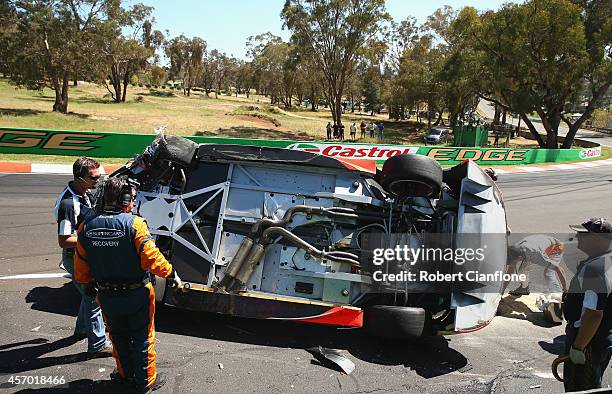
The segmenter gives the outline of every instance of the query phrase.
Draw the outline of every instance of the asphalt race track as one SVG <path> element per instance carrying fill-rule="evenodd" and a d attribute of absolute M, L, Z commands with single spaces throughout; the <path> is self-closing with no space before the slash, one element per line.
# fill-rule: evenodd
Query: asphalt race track
<path fill-rule="evenodd" d="M 478 332 L 414 342 L 391 342 L 368 337 L 359 330 L 344 330 L 271 321 L 257 321 L 210 314 L 187 312 L 160 306 L 156 312 L 158 369 L 169 377 L 159 393 L 200 392 L 261 392 L 270 393 L 301 392 L 340 392 L 363 393 L 401 392 L 428 393 L 550 393 L 563 391 L 562 385 L 552 377 L 550 363 L 562 350 L 563 326 L 549 326 L 539 314 L 528 307 L 534 302 L 532 296 L 506 301 L 500 315 L 486 328 Z M 107 377 L 114 367 L 113 358 L 85 359 L 86 341 L 75 342 L 71 337 L 78 305 L 78 293 L 66 278 L 47 274 L 61 273 L 52 208 L 57 195 L 70 178 L 64 175 L 0 174 L 0 277 L 35 273 L 32 278 L 0 279 L 0 392 L 16 392 L 20 390 L 103 393 L 117 390 Z M 514 233 L 539 232 L 569 233 L 567 226 L 592 216 L 612 217 L 612 172 L 609 166 L 589 169 L 528 174 L 501 175 L 499 181 L 507 204 L 509 224 Z M 357 365 L 352 375 L 345 375 L 319 364 L 305 349 L 318 345 L 342 350 Z M 10 384 L 10 376 L 64 377 L 66 384 Z M 604 381 L 612 386 L 612 373 L 609 368 Z"/>

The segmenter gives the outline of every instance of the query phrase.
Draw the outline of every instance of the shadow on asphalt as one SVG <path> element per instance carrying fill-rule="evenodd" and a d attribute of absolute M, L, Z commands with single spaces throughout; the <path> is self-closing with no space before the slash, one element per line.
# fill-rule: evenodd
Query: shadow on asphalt
<path fill-rule="evenodd" d="M 49 341 L 46 339 L 42 338 L 39 338 L 35 339 L 26 341 L 18 342 L 13 343 L 0 346 L 0 351 L 4 351 L 6 349 L 14 348 L 14 347 L 32 344 L 39 344 L 46 343 Z"/>
<path fill-rule="evenodd" d="M 44 355 L 73 345 L 81 340 L 72 336 L 51 342 L 43 338 L 3 345 L 0 354 L 0 383 L 0 390 L 16 388 L 17 384 L 9 382 L 9 376 L 19 375 L 21 373 L 28 373 L 45 368 L 83 362 L 90 359 L 86 352 L 59 356 L 43 357 Z M 56 386 L 37 389 L 27 389 L 16 391 L 20 393 L 38 392 L 101 393 L 126 393 L 133 392 L 126 389 L 121 385 L 114 382 L 109 379 L 96 381 L 83 379 Z"/>
<path fill-rule="evenodd" d="M 40 338 L 15 344 L 4 345 L 6 349 L 10 345 L 11 349 L 0 351 L 0 374 L 12 374 L 40 369 L 43 368 L 80 362 L 87 360 L 87 354 L 83 352 L 75 354 L 59 356 L 43 357 L 44 355 L 72 345 L 80 340 L 72 336 L 52 342 L 48 342 L 45 338 Z M 35 344 L 35 346 L 29 346 L 27 345 Z M 4 387 L 0 384 L 0 389 Z"/>
<path fill-rule="evenodd" d="M 468 360 L 460 353 L 449 347 L 449 340 L 443 337 L 420 338 L 416 341 L 386 340 L 369 336 L 363 330 L 355 329 L 338 329 L 326 326 L 302 324 L 272 320 L 247 319 L 212 313 L 189 311 L 166 306 L 158 305 L 155 317 L 156 331 L 198 338 L 205 338 L 254 345 L 286 348 L 305 349 L 316 346 L 345 350 L 356 358 L 370 363 L 382 365 L 402 365 L 413 370 L 421 377 L 430 378 L 469 368 Z M 37 346 L 16 348 L 5 352 L 0 352 L 0 372 L 18 372 L 80 361 L 77 355 L 59 357 L 39 358 L 41 355 L 72 344 L 70 337 L 51 343 Z M 33 309 L 53 313 L 76 316 L 79 304 L 79 294 L 70 282 L 59 288 L 41 287 L 33 288 L 26 297 L 26 301 L 32 304 Z M 2 361 L 18 356 L 26 361 L 22 365 L 10 367 Z"/>
<path fill-rule="evenodd" d="M 565 335 L 559 335 L 553 339 L 552 343 L 544 341 L 538 341 L 539 346 L 544 350 L 551 354 L 559 356 L 565 354 Z"/>
<path fill-rule="evenodd" d="M 318 346 L 345 350 L 358 359 L 379 365 L 402 365 L 413 370 L 421 377 L 430 378 L 450 373 L 468 367 L 468 361 L 462 354 L 449 347 L 449 341 L 443 337 L 420 338 L 416 341 L 408 341 L 386 340 L 369 336 L 364 331 L 357 329 L 337 329 L 332 327 L 266 320 L 248 319 L 210 313 L 188 311 L 165 306 L 160 306 L 156 313 L 156 330 L 173 334 L 263 346 L 303 349 Z"/>
<path fill-rule="evenodd" d="M 32 309 L 47 312 L 76 317 L 80 305 L 81 295 L 71 282 L 65 282 L 61 288 L 56 288 L 44 286 L 32 288 L 25 298 L 26 303 L 30 303 Z"/>

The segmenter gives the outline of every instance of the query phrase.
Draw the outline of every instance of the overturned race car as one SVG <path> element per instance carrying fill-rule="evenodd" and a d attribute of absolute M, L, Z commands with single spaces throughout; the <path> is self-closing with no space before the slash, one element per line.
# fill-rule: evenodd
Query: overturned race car
<path fill-rule="evenodd" d="M 444 171 L 435 160 L 414 154 L 395 155 L 386 160 L 381 170 L 370 172 L 359 166 L 314 153 L 277 148 L 196 143 L 179 137 L 161 135 L 139 156 L 109 176 L 126 176 L 139 187 L 133 211 L 145 218 L 160 250 L 168 257 L 184 282 L 183 290 L 167 286 L 163 278 L 155 278 L 156 300 L 179 308 L 220 313 L 250 318 L 276 319 L 350 327 L 364 327 L 374 334 L 393 338 L 466 332 L 484 327 L 496 313 L 502 279 L 492 274 L 505 270 L 507 241 L 505 207 L 497 184 L 479 167 L 470 160 Z M 480 258 L 457 262 L 458 251 L 480 249 Z M 441 253 L 425 254 L 430 249 Z"/>

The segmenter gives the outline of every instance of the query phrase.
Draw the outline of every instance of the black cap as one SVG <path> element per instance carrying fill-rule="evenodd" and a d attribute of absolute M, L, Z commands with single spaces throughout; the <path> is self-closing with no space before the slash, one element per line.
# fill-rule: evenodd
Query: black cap
<path fill-rule="evenodd" d="M 582 232 L 599 233 L 608 234 L 612 233 L 612 225 L 609 221 L 604 218 L 592 218 L 587 221 L 579 225 L 570 225 L 569 227 L 573 230 L 578 232 Z"/>

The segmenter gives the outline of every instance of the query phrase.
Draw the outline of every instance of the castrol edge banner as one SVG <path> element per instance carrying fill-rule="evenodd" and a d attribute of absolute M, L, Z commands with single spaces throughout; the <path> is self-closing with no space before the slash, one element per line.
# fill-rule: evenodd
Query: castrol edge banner
<path fill-rule="evenodd" d="M 287 146 L 287 149 L 298 150 L 319 154 L 325 156 L 338 158 L 366 160 L 383 161 L 393 156 L 403 154 L 417 154 L 419 147 L 415 146 L 389 145 L 377 145 L 343 144 L 325 143 L 327 144 L 309 143 L 297 143 Z"/>
<path fill-rule="evenodd" d="M 340 142 L 331 142 L 259 139 L 253 138 L 208 137 L 185 135 L 185 137 L 195 142 L 205 144 L 229 144 L 281 148 L 304 151 L 337 159 L 360 170 L 366 168 L 371 170 L 371 166 L 382 165 L 388 158 L 402 154 L 416 154 L 428 156 L 437 161 L 442 165 L 454 165 L 466 160 L 472 160 L 482 165 L 507 165 L 588 160 L 601 156 L 601 146 L 566 149 L 550 149 L 479 147 L 456 147 L 443 145 L 417 146 L 352 143 L 348 141 Z M 129 158 L 139 153 L 155 139 L 155 135 L 64 130 L 0 127 L 0 153 L 27 154 L 40 154 L 78 156 Z"/>

